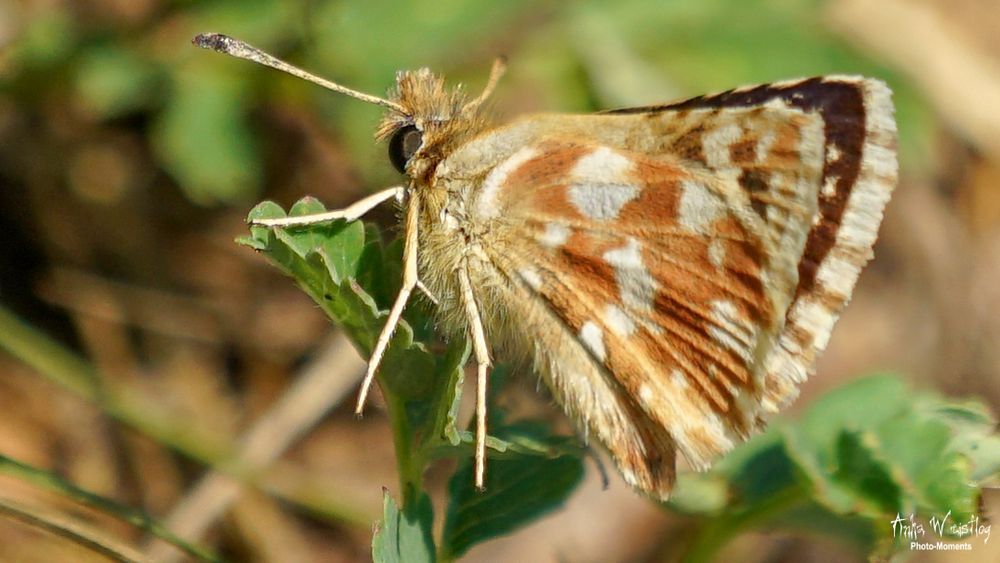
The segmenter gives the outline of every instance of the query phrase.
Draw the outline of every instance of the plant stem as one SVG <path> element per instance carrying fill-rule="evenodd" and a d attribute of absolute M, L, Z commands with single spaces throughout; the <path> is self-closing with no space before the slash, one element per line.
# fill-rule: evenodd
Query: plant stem
<path fill-rule="evenodd" d="M 336 502 L 323 502 L 311 491 L 306 495 L 292 491 L 281 491 L 268 486 L 267 478 L 257 473 L 249 473 L 231 461 L 238 447 L 230 441 L 225 441 L 200 430 L 196 425 L 168 416 L 149 402 L 126 388 L 110 386 L 110 381 L 87 361 L 19 318 L 6 308 L 0 306 L 0 348 L 58 386 L 95 405 L 110 417 L 139 431 L 157 442 L 209 467 L 227 473 L 248 484 L 257 486 L 290 502 L 304 507 L 312 513 L 339 522 L 365 523 L 368 519 L 359 515 L 359 510 L 349 510 Z"/>
<path fill-rule="evenodd" d="M 41 470 L 0 454 L 0 473 L 8 474 L 47 490 L 59 492 L 83 504 L 112 515 L 172 544 L 196 558 L 207 561 L 220 561 L 215 555 L 193 544 L 182 539 L 145 513 L 123 505 L 80 488 L 47 471 Z"/>
<path fill-rule="evenodd" d="M 105 377 L 89 363 L 14 315 L 7 309 L 0 307 L 0 347 L 59 386 L 90 402 L 97 404 L 106 414 L 175 449 L 194 459 L 210 465 L 223 464 L 231 450 L 193 425 L 161 420 L 154 414 L 156 410 L 127 390 L 109 385 L 109 379 Z"/>
<path fill-rule="evenodd" d="M 30 507 L 5 499 L 0 499 L 0 514 L 39 529 L 45 530 L 74 542 L 94 552 L 112 560 L 124 563 L 138 563 L 144 560 L 143 554 L 131 546 L 125 544 L 90 526 L 70 519 L 61 514 L 35 507 Z"/>
<path fill-rule="evenodd" d="M 422 488 L 423 460 L 414 450 L 413 438 L 406 409 L 405 401 L 391 392 L 387 393 L 383 385 L 383 394 L 387 397 L 388 412 L 391 427 L 402 496 L 402 506 L 404 511 L 412 507 L 421 496 Z"/>

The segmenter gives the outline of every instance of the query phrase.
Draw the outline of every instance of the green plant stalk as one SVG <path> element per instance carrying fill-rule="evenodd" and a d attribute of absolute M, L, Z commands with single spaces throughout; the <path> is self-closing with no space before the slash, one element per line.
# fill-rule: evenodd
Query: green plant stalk
<path fill-rule="evenodd" d="M 89 526 L 68 519 L 60 515 L 14 503 L 6 499 L 0 498 L 0 515 L 20 521 L 26 525 L 50 532 L 76 543 L 83 547 L 112 560 L 122 563 L 140 563 L 143 559 L 142 554 L 132 547 L 124 544 Z"/>
<path fill-rule="evenodd" d="M 19 318 L 6 308 L 0 305 L 0 348 L 61 388 L 97 406 L 107 415 L 190 459 L 228 474 L 250 485 L 261 487 L 294 504 L 304 507 L 311 513 L 332 521 L 362 524 L 367 522 L 358 515 L 358 511 L 341 507 L 335 503 L 317 503 L 315 498 L 299 494 L 273 490 L 267 486 L 261 475 L 245 471 L 230 462 L 232 455 L 237 449 L 235 443 L 222 441 L 201 431 L 197 426 L 174 419 L 162 419 L 150 414 L 156 410 L 126 390 L 107 387 L 100 389 L 99 385 L 107 386 L 108 378 L 104 376 L 88 362 Z"/>
<path fill-rule="evenodd" d="M 175 546 L 202 561 L 221 561 L 221 559 L 210 552 L 182 539 L 145 513 L 122 505 L 114 501 L 80 488 L 51 473 L 34 467 L 0 454 L 0 471 L 44 489 L 64 494 L 82 504 L 112 515 L 141 529 Z"/>
<path fill-rule="evenodd" d="M 222 465 L 232 450 L 232 444 L 224 444 L 193 426 L 175 421 L 164 422 L 150 415 L 151 410 L 126 390 L 107 385 L 109 380 L 91 365 L 41 332 L 27 324 L 4 307 L 0 306 L 0 347 L 57 385 L 86 400 L 96 404 L 109 416 L 132 427 L 166 445 L 194 459 L 209 465 Z"/>
<path fill-rule="evenodd" d="M 404 512 L 410 509 L 420 497 L 423 488 L 422 479 L 425 463 L 424 456 L 418 455 L 413 446 L 412 433 L 406 411 L 404 401 L 395 394 L 383 394 L 387 397 L 388 410 L 394 445 L 398 475 L 402 497 L 402 508 Z"/>

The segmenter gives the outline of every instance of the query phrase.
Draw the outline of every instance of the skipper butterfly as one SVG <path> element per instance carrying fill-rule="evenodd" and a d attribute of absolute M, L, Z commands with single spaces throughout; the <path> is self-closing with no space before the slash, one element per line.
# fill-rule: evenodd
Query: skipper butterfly
<path fill-rule="evenodd" d="M 436 302 L 443 327 L 471 338 L 478 371 L 475 485 L 484 486 L 486 381 L 492 355 L 529 361 L 581 432 L 595 436 L 609 451 L 626 481 L 651 497 L 666 499 L 674 483 L 677 453 L 699 470 L 764 426 L 764 419 L 790 402 L 810 373 L 873 250 L 884 208 L 897 181 L 896 132 L 890 91 L 882 81 L 854 76 L 828 76 L 751 86 L 663 105 L 615 110 L 589 115 L 538 114 L 495 125 L 484 105 L 505 68 L 499 59 L 482 94 L 471 99 L 426 69 L 398 73 L 396 88 L 386 99 L 361 93 L 310 74 L 232 38 L 211 33 L 194 38 L 195 44 L 273 67 L 387 109 L 376 136 L 387 140 L 390 162 L 408 178 L 406 184 L 373 194 L 343 209 L 311 216 L 256 221 L 275 228 L 334 220 L 355 220 L 385 200 L 401 199 L 404 210 L 403 283 L 372 354 L 357 403 L 359 414 L 373 377 L 412 291 L 423 290 Z"/>

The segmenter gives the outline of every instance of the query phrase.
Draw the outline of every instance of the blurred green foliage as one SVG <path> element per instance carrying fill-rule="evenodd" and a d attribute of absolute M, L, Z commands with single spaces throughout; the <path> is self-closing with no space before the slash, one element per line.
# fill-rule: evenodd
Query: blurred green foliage
<path fill-rule="evenodd" d="M 950 514 L 955 522 L 966 522 L 977 514 L 982 480 L 1000 472 L 1000 440 L 993 415 L 979 402 L 950 400 L 933 394 L 913 392 L 896 376 L 878 375 L 859 379 L 821 397 L 796 423 L 780 422 L 721 460 L 709 475 L 687 475 L 671 505 L 685 513 L 706 518 L 687 548 L 688 560 L 707 560 L 733 535 L 750 530 L 785 530 L 831 536 L 854 547 L 859 556 L 887 557 L 911 540 L 894 531 L 891 522 L 901 515 L 904 520 L 912 514 L 922 519 Z M 704 501 L 706 492 L 719 503 L 714 507 Z"/>
<path fill-rule="evenodd" d="M 134 126 L 138 116 L 154 158 L 191 200 L 204 204 L 247 202 L 260 195 L 268 183 L 259 125 L 252 112 L 269 107 L 295 107 L 323 122 L 335 132 L 368 186 L 382 186 L 395 178 L 371 136 L 380 111 L 267 70 L 197 51 L 187 41 L 198 32 L 216 31 L 239 37 L 352 87 L 380 94 L 393 84 L 395 70 L 426 66 L 445 73 L 453 82 L 482 83 L 491 59 L 502 52 L 511 58 L 511 73 L 497 98 L 501 107 L 545 111 L 582 111 L 666 100 L 749 83 L 824 73 L 862 73 L 887 79 L 896 91 L 904 159 L 918 163 L 927 146 L 928 114 L 911 90 L 891 71 L 850 48 L 823 27 L 822 3 L 814 0 L 773 0 L 750 3 L 733 0 L 701 0 L 596 2 L 452 0 L 444 2 L 385 0 L 362 2 L 253 0 L 150 2 L 126 19 L 122 14 L 87 11 L 86 5 L 47 9 L 43 3 L 21 13 L 0 69 L 0 95 L 24 107 L 46 112 L 48 102 L 60 99 L 97 122 Z M 527 97 L 514 104 L 503 96 L 513 86 Z M 50 80 L 54 74 L 71 80 Z"/>

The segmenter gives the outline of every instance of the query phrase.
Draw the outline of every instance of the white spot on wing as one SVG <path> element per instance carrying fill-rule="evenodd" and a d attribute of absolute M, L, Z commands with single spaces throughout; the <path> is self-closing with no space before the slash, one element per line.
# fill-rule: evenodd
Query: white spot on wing
<path fill-rule="evenodd" d="M 524 281 L 533 289 L 537 290 L 543 285 L 543 281 L 539 274 L 536 270 L 530 268 L 526 268 L 519 271 L 519 274 Z"/>
<path fill-rule="evenodd" d="M 639 188 L 632 184 L 628 176 L 633 167 L 633 162 L 628 158 L 607 147 L 602 146 L 581 157 L 570 171 L 570 175 L 575 181 L 569 188 L 569 199 L 579 211 L 589 218 L 601 220 L 615 219 L 624 205 L 639 195 Z"/>
<path fill-rule="evenodd" d="M 819 212 L 817 211 L 813 216 L 811 222 L 811 226 L 814 227 L 818 225 L 822 222 L 823 218 L 823 215 Z"/>
<path fill-rule="evenodd" d="M 809 299 L 799 299 L 794 308 L 796 323 L 799 327 L 814 336 L 813 346 L 821 349 L 826 348 L 833 324 L 836 318 L 823 304 Z"/>
<path fill-rule="evenodd" d="M 711 302 L 712 307 L 711 316 L 714 324 L 709 327 L 709 332 L 714 339 L 728 349 L 734 351 L 745 361 L 749 363 L 753 360 L 753 352 L 751 348 L 753 340 L 752 330 L 748 326 L 747 321 L 743 319 L 738 310 L 732 302 L 727 300 L 715 300 Z"/>
<path fill-rule="evenodd" d="M 580 338 L 583 343 L 594 355 L 599 361 L 604 361 L 606 357 L 606 352 L 603 340 L 603 333 L 599 326 L 592 321 L 587 321 L 582 326 L 580 330 Z"/>
<path fill-rule="evenodd" d="M 705 134 L 702 140 L 703 150 L 707 165 L 713 168 L 724 168 L 731 166 L 730 155 L 730 146 L 740 139 L 742 135 L 742 129 L 737 123 L 730 123 L 716 128 Z"/>
<path fill-rule="evenodd" d="M 708 256 L 711 263 L 716 269 L 720 269 L 723 267 L 725 259 L 725 249 L 723 241 L 719 239 L 715 239 L 709 244 L 708 251 Z"/>
<path fill-rule="evenodd" d="M 839 181 L 839 177 L 835 176 L 828 176 L 825 181 L 821 189 L 821 194 L 825 197 L 831 197 L 835 195 L 837 186 L 837 182 Z"/>
<path fill-rule="evenodd" d="M 686 228 L 698 233 L 704 233 L 711 224 L 724 213 L 724 203 L 704 185 L 696 181 L 686 180 L 682 184 L 683 191 L 680 203 L 680 223 Z"/>
<path fill-rule="evenodd" d="M 602 183 L 586 184 L 580 183 L 569 186 L 569 197 L 572 204 L 586 217 L 598 220 L 608 220 L 615 219 L 623 206 L 637 197 L 640 189 L 633 185 L 618 183 Z"/>
<path fill-rule="evenodd" d="M 674 387 L 680 390 L 685 390 L 689 387 L 689 383 L 684 374 L 681 370 L 677 369 L 673 369 L 670 375 L 670 380 Z"/>
<path fill-rule="evenodd" d="M 629 336 L 635 332 L 636 326 L 632 319 L 619 307 L 615 305 L 606 305 L 604 312 L 604 322 L 612 332 L 619 336 L 625 337 Z"/>
<path fill-rule="evenodd" d="M 493 168 L 489 173 L 483 183 L 478 202 L 477 211 L 483 218 L 491 218 L 497 216 L 500 211 L 497 200 L 500 189 L 508 177 L 512 173 L 529 160 L 536 156 L 537 150 L 531 146 L 525 146 L 512 154 L 505 160 Z"/>
<path fill-rule="evenodd" d="M 837 146 L 831 143 L 827 147 L 826 160 L 827 164 L 833 164 L 841 158 L 841 153 Z"/>
<path fill-rule="evenodd" d="M 790 108 L 791 106 L 787 103 L 781 97 L 776 97 L 771 99 L 764 103 L 762 107 L 770 109 L 785 110 Z M 780 83 L 772 83 L 771 86 L 778 86 Z M 786 85 L 795 85 L 790 82 Z M 796 81 L 795 84 L 796 84 L 802 81 Z"/>
<path fill-rule="evenodd" d="M 581 157 L 573 167 L 570 173 L 573 177 L 581 180 L 607 183 L 624 182 L 627 174 L 632 168 L 633 164 L 631 160 L 609 148 L 602 146 Z"/>
<path fill-rule="evenodd" d="M 776 139 L 776 136 L 774 132 L 769 130 L 763 133 L 758 140 L 755 150 L 757 164 L 764 164 L 768 157 L 772 146 Z"/>
<path fill-rule="evenodd" d="M 645 383 L 640 385 L 639 392 L 639 396 L 640 400 L 648 406 L 653 398 L 653 391 L 649 384 Z"/>
<path fill-rule="evenodd" d="M 638 241 L 630 237 L 624 247 L 608 251 L 603 255 L 603 259 L 614 267 L 616 280 L 621 294 L 622 301 L 630 307 L 640 310 L 651 310 L 656 292 L 659 286 L 643 263 Z"/>
<path fill-rule="evenodd" d="M 557 248 L 566 243 L 571 233 L 569 228 L 565 225 L 558 223 L 547 223 L 543 234 L 538 239 L 541 244 L 549 248 Z"/>

